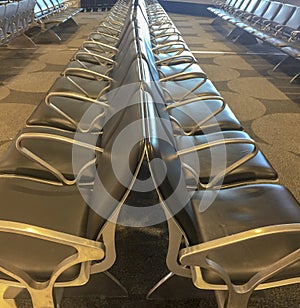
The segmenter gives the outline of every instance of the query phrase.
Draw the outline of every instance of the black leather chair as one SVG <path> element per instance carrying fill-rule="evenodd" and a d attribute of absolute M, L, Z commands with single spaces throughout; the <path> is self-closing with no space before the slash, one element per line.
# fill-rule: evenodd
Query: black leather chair
<path fill-rule="evenodd" d="M 176 280 L 176 275 L 192 279 L 193 283 L 197 288 L 217 291 L 220 307 L 247 307 L 249 298 L 255 289 L 262 289 L 299 282 L 300 250 L 299 242 L 300 236 L 300 209 L 298 204 L 291 194 L 283 187 L 275 184 L 255 184 L 220 190 L 204 190 L 195 192 L 190 199 L 186 189 L 184 175 L 173 141 L 153 140 L 150 158 L 163 160 L 167 169 L 165 178 L 157 188 L 158 194 L 168 218 L 169 234 L 169 248 L 166 261 L 168 267 L 172 273 L 163 278 L 148 294 L 148 298 L 161 298 L 165 296 L 169 296 L 173 289 L 168 288 L 164 289 L 164 285 L 170 280 Z M 153 166 L 151 170 L 154 179 L 161 177 L 161 172 Z"/>

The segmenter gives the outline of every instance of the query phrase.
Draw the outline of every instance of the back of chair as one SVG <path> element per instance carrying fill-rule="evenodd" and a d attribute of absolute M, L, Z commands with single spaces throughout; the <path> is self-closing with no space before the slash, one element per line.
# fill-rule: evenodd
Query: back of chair
<path fill-rule="evenodd" d="M 272 1 L 271 2 L 269 6 L 265 12 L 262 16 L 264 19 L 269 20 L 273 20 L 279 11 L 282 5 L 280 2 Z"/>
<path fill-rule="evenodd" d="M 254 11 L 253 10 L 253 15 L 258 17 L 263 16 L 263 15 L 266 11 L 271 3 L 271 1 L 267 0 L 261 0 L 261 1 Z"/>
<path fill-rule="evenodd" d="M 280 10 L 276 16 L 274 17 L 273 22 L 278 24 L 281 25 L 285 25 L 288 20 L 289 20 L 296 8 L 295 6 L 287 4 L 283 4 Z"/>
<path fill-rule="evenodd" d="M 257 7 L 260 4 L 260 0 L 251 0 L 246 9 L 245 10 L 246 13 L 252 13 Z"/>
<path fill-rule="evenodd" d="M 101 146 L 104 150 L 98 162 L 97 175 L 95 180 L 93 196 L 91 203 L 91 207 L 95 213 L 91 212 L 90 220 L 92 223 L 88 230 L 89 237 L 98 233 L 104 225 L 103 217 L 109 218 L 114 212 L 119 210 L 121 205 L 125 202 L 127 195 L 130 191 L 138 174 L 143 155 L 144 145 L 142 117 L 140 98 L 140 89 L 136 87 L 130 90 L 132 95 L 126 96 L 120 94 L 119 99 L 114 98 L 114 103 L 119 104 L 116 108 L 111 108 L 107 118 L 108 118 L 103 128 L 103 132 Z M 93 229 L 93 226 L 98 226 L 98 229 Z"/>
<path fill-rule="evenodd" d="M 199 243 L 198 233 L 195 222 L 189 194 L 187 190 L 180 160 L 177 154 L 172 132 L 172 128 L 169 122 L 169 118 L 165 109 L 164 104 L 157 103 L 156 100 L 154 104 L 150 95 L 147 99 L 147 105 L 149 117 L 147 119 L 149 129 L 147 139 L 147 145 L 149 161 L 149 167 L 159 195 L 161 203 L 166 213 L 167 219 L 173 219 L 178 226 L 186 240 L 190 244 L 195 244 Z M 162 163 L 151 164 L 151 160 L 158 160 Z"/>
<path fill-rule="evenodd" d="M 297 7 L 296 9 L 286 23 L 285 27 L 288 28 L 290 28 L 292 30 L 298 30 L 300 26 L 300 7 Z"/>

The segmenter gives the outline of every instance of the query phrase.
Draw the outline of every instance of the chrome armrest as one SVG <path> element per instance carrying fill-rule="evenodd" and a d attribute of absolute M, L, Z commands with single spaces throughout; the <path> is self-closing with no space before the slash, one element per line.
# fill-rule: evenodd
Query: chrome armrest
<path fill-rule="evenodd" d="M 184 248 L 179 252 L 179 262 L 184 266 L 190 267 L 193 272 L 193 281 L 196 287 L 203 289 L 224 290 L 229 290 L 240 293 L 246 293 L 252 290 L 259 290 L 282 285 L 282 284 L 286 285 L 299 282 L 300 278 L 299 277 L 287 279 L 276 282 L 264 282 L 285 268 L 300 260 L 300 249 L 295 250 L 279 260 L 267 266 L 262 270 L 256 274 L 246 283 L 242 285 L 234 285 L 229 276 L 223 269 L 221 264 L 218 264 L 209 259 L 209 254 L 215 250 L 228 246 L 231 246 L 235 244 L 252 240 L 259 237 L 265 237 L 276 234 L 299 233 L 300 231 L 300 223 L 292 223 L 290 224 L 284 224 L 261 227 L 216 239 L 196 245 Z M 201 268 L 215 271 L 225 283 L 216 285 L 208 283 L 203 279 L 201 272 Z"/>
<path fill-rule="evenodd" d="M 45 168 L 58 179 L 58 181 L 65 185 L 73 185 L 78 182 L 85 169 L 86 169 L 94 164 L 96 160 L 96 157 L 85 164 L 78 172 L 77 176 L 73 180 L 69 180 L 56 168 L 48 162 L 43 159 L 26 147 L 22 146 L 22 141 L 28 139 L 32 140 L 37 139 L 52 140 L 63 143 L 67 143 L 82 147 L 90 150 L 94 152 L 102 153 L 103 149 L 99 147 L 63 136 L 51 134 L 34 132 L 23 133 L 17 137 L 16 142 L 16 149 L 23 155 L 36 162 Z"/>
<path fill-rule="evenodd" d="M 199 179 L 199 186 L 204 189 L 219 188 L 222 186 L 222 181 L 225 176 L 254 157 L 258 153 L 258 149 L 255 141 L 251 139 L 246 139 L 233 138 L 229 139 L 225 139 L 214 141 L 208 142 L 204 144 L 181 150 L 177 151 L 178 156 L 184 155 L 195 152 L 226 144 L 249 144 L 253 146 L 252 151 L 246 154 L 235 162 L 228 166 L 213 177 L 213 179 L 207 184 L 201 183 Z"/>

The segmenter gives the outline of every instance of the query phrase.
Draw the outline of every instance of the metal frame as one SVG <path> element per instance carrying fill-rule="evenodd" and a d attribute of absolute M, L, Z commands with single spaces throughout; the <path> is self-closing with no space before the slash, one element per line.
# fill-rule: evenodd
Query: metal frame
<path fill-rule="evenodd" d="M 272 234 L 289 233 L 300 233 L 300 223 L 293 223 L 291 224 L 286 224 L 269 226 L 258 228 L 228 236 L 182 249 L 179 253 L 179 260 L 182 266 L 190 266 L 194 285 L 198 288 L 210 290 L 228 290 L 228 296 L 224 307 L 237 308 L 246 307 L 249 299 L 254 290 L 260 290 L 279 286 L 292 284 L 300 282 L 300 277 L 287 279 L 271 282 L 265 282 L 271 277 L 288 266 L 300 260 L 300 248 L 282 258 L 270 265 L 260 272 L 256 274 L 246 283 L 242 285 L 236 285 L 232 283 L 230 278 L 220 265 L 214 262 L 208 258 L 208 254 L 214 250 L 237 243 L 253 239 L 254 238 L 267 236 Z M 201 274 L 201 267 L 215 272 L 224 280 L 224 285 L 216 285 L 205 282 Z"/>
<path fill-rule="evenodd" d="M 84 171 L 86 169 L 92 165 L 96 162 L 96 153 L 103 153 L 103 149 L 96 146 L 92 145 L 76 140 L 66 137 L 57 135 L 42 133 L 31 133 L 22 133 L 16 140 L 15 145 L 17 150 L 22 154 L 32 160 L 36 162 L 40 165 L 48 170 L 52 174 L 57 178 L 58 182 L 68 186 L 76 184 L 81 177 L 81 175 Z M 64 143 L 67 143 L 89 149 L 95 153 L 95 158 L 87 162 L 82 167 L 74 178 L 73 180 L 69 180 L 57 169 L 32 151 L 22 145 L 22 141 L 28 139 L 39 139 L 52 140 Z"/>
<path fill-rule="evenodd" d="M 58 92 L 49 92 L 45 99 L 45 104 L 57 112 L 71 123 L 74 127 L 76 129 L 80 132 L 85 133 L 90 132 L 91 129 L 96 121 L 105 116 L 105 111 L 108 107 L 109 109 L 109 104 L 107 102 L 101 101 L 77 94 L 78 93 Z M 94 120 L 90 123 L 89 127 L 85 129 L 78 126 L 75 120 L 57 106 L 54 104 L 50 102 L 50 98 L 56 96 L 64 97 L 69 98 L 71 98 L 87 102 L 92 104 L 96 104 L 104 108 L 103 112 L 95 116 Z"/>
<path fill-rule="evenodd" d="M 3 296 L 11 287 L 16 288 L 25 288 L 29 292 L 34 307 L 54 308 L 53 288 L 58 287 L 82 285 L 89 280 L 91 261 L 104 259 L 105 253 L 105 249 L 103 243 L 64 233 L 27 224 L 2 220 L 0 223 L 0 232 L 16 234 L 60 244 L 74 248 L 77 252 L 71 256 L 65 259 L 57 265 L 48 281 L 42 282 L 35 281 L 25 272 L 3 261 L 0 262 L 0 270 L 7 275 L 14 279 L 12 281 L 0 279 L 0 285 L 4 286 L 0 293 Z M 67 269 L 81 262 L 81 267 L 79 276 L 72 281 L 56 283 L 56 279 Z M 0 304 L 2 308 L 9 303 L 2 297 L 0 297 Z M 14 304 L 14 301 L 10 300 L 11 304 Z"/>

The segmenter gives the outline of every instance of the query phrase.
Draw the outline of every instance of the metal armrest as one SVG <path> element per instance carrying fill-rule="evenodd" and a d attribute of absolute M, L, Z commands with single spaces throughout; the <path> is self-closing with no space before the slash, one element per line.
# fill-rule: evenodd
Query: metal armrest
<path fill-rule="evenodd" d="M 62 76 L 66 77 L 71 76 L 75 76 L 84 78 L 80 73 L 88 74 L 96 80 L 104 80 L 112 82 L 113 80 L 112 78 L 108 76 L 94 71 L 86 68 L 80 68 L 68 67 L 70 68 L 66 68 L 62 73 Z"/>
<path fill-rule="evenodd" d="M 99 73 L 89 69 L 83 68 L 67 68 L 62 74 L 63 77 L 67 77 L 65 78 L 72 83 L 77 89 L 88 97 L 89 97 L 89 93 L 82 87 L 73 79 L 69 76 L 82 77 L 80 78 L 85 78 L 87 77 L 81 75 L 83 74 L 81 73 L 88 74 L 95 80 L 100 81 L 102 80 L 107 81 L 107 85 L 98 92 L 97 96 L 100 97 L 109 89 L 113 80 L 113 79 L 108 76 Z"/>
<path fill-rule="evenodd" d="M 169 118 L 173 121 L 181 128 L 184 135 L 189 136 L 193 135 L 197 130 L 197 129 L 203 125 L 208 121 L 224 110 L 226 106 L 226 104 L 223 98 L 222 97 L 210 96 L 202 96 L 204 97 L 200 97 L 194 98 L 179 102 L 168 105 L 166 108 L 167 111 L 181 106 L 187 105 L 191 103 L 200 102 L 206 100 L 219 100 L 221 103 L 220 107 L 216 108 L 216 110 L 212 112 L 206 117 L 195 125 L 192 130 L 188 132 L 184 131 L 184 130 L 181 124 L 172 116 Z"/>
<path fill-rule="evenodd" d="M 92 126 L 95 122 L 97 120 L 104 116 L 104 112 L 100 113 L 96 115 L 94 121 L 91 122 L 90 126 L 86 129 L 84 129 L 79 126 L 77 127 L 77 124 L 75 120 L 57 106 L 54 104 L 50 102 L 51 97 L 64 97 L 74 99 L 81 101 L 87 102 L 87 103 L 99 105 L 99 107 L 108 108 L 109 108 L 109 105 L 105 102 L 97 100 L 84 96 L 77 94 L 79 93 L 61 92 L 49 92 L 45 99 L 45 104 L 57 112 L 66 119 L 78 129 L 79 132 L 85 133 L 89 132 Z"/>
<path fill-rule="evenodd" d="M 168 37 L 175 35 L 177 35 L 178 39 L 179 40 L 181 36 L 178 32 L 173 32 L 175 33 L 164 33 L 157 35 L 154 36 L 154 40 L 156 40 L 158 38 L 165 38 L 166 41 Z"/>
<path fill-rule="evenodd" d="M 97 26 L 96 30 L 98 33 L 98 29 L 101 28 L 102 28 L 113 31 L 113 32 L 117 32 L 118 34 L 121 33 L 121 30 L 113 27 L 109 25 L 105 24 L 106 23 L 110 23 L 106 21 L 101 24 Z"/>
<path fill-rule="evenodd" d="M 111 52 L 117 53 L 118 51 L 118 49 L 116 47 L 97 41 L 92 38 L 91 39 L 91 40 L 84 41 L 82 45 L 83 48 L 89 48 L 85 46 L 88 45 L 94 45 L 96 48 L 101 50 L 106 51 L 106 49 L 111 50 Z"/>
<path fill-rule="evenodd" d="M 27 224 L 17 222 L 0 220 L 0 232 L 19 235 L 37 239 L 71 247 L 76 250 L 76 253 L 64 259 L 54 268 L 49 280 L 44 282 L 36 281 L 25 272 L 6 261 L 1 260 L 0 264 L 0 268 L 2 272 L 12 278 L 12 280 L 0 280 L 2 284 L 18 288 L 26 288 L 30 295 L 34 306 L 39 307 L 54 307 L 53 294 L 53 289 L 59 276 L 65 271 L 77 264 L 81 264 L 80 277 L 76 278 L 72 281 L 62 282 L 57 283 L 61 286 L 82 285 L 88 280 L 91 261 L 104 259 L 105 253 L 105 249 L 103 243 L 91 240 L 65 233 Z"/>
<path fill-rule="evenodd" d="M 170 21 L 168 21 L 160 25 L 158 25 L 158 29 L 153 29 L 156 30 L 161 30 L 159 29 L 166 27 L 164 28 L 169 29 L 169 26 L 173 26 L 173 23 Z M 152 25 L 148 26 L 151 28 L 154 26 Z"/>
<path fill-rule="evenodd" d="M 161 82 L 167 82 L 172 81 L 170 82 L 183 81 L 189 79 L 190 79 L 198 78 L 203 79 L 195 85 L 192 89 L 188 90 L 187 91 L 178 101 L 181 101 L 191 94 L 199 88 L 205 83 L 207 79 L 207 75 L 203 72 L 184 72 L 176 74 L 166 77 L 160 79 Z"/>
<path fill-rule="evenodd" d="M 209 254 L 216 249 L 218 249 L 257 238 L 268 236 L 273 234 L 300 233 L 300 223 L 292 223 L 290 224 L 282 224 L 262 227 L 227 236 L 182 249 L 179 253 L 179 260 L 182 265 L 191 267 L 194 274 L 194 283 L 197 287 L 202 289 L 225 290 L 231 289 L 232 291 L 240 293 L 246 293 L 255 290 L 259 290 L 282 285 L 286 285 L 299 282 L 300 278 L 291 278 L 276 282 L 263 282 L 265 281 L 286 267 L 296 262 L 300 259 L 300 249 L 298 249 L 270 265 L 266 267 L 261 271 L 256 274 L 246 283 L 242 285 L 233 285 L 229 276 L 222 268 L 221 265 L 217 264 L 208 258 Z M 215 285 L 205 282 L 202 277 L 200 268 L 204 268 L 215 271 L 225 281 L 224 285 Z"/>
<path fill-rule="evenodd" d="M 76 140 L 66 137 L 58 135 L 49 134 L 43 133 L 22 133 L 16 140 L 16 149 L 22 154 L 45 168 L 58 179 L 59 182 L 66 185 L 73 185 L 78 182 L 85 169 L 93 165 L 96 161 L 96 157 L 85 164 L 79 171 L 76 177 L 72 180 L 68 180 L 59 170 L 27 148 L 22 145 L 22 141 L 28 139 L 32 140 L 33 139 L 38 139 L 53 140 L 58 142 L 67 143 L 82 147 L 88 149 L 92 150 L 94 152 L 102 153 L 103 149 L 96 146 L 92 145 Z"/>
<path fill-rule="evenodd" d="M 150 33 L 152 33 L 154 38 L 161 36 L 159 35 L 170 34 L 174 34 L 178 33 L 175 31 L 179 31 L 177 29 L 168 27 L 169 28 L 166 28 L 158 30 L 154 30 Z M 154 35 L 153 33 L 154 31 Z M 170 32 L 171 31 L 173 32 Z"/>
<path fill-rule="evenodd" d="M 173 50 L 173 48 L 172 48 L 174 45 L 177 46 L 181 46 L 183 50 L 186 50 L 186 46 L 183 42 L 179 41 L 178 42 L 177 41 L 175 45 L 174 43 L 175 42 L 171 42 L 163 44 L 156 45 L 156 46 L 151 49 L 155 52 L 158 51 L 159 53 L 163 53 L 162 49 L 167 49 L 167 51 L 169 46 L 169 49 Z"/>
<path fill-rule="evenodd" d="M 297 36 L 300 34 L 300 31 L 298 30 L 293 31 L 291 32 L 291 36 L 295 38 Z"/>
<path fill-rule="evenodd" d="M 226 144 L 248 144 L 253 145 L 253 150 L 242 157 L 235 162 L 230 165 L 213 177 L 213 179 L 207 184 L 201 183 L 199 179 L 199 182 L 198 182 L 201 188 L 205 189 L 209 189 L 214 188 L 214 189 L 222 187 L 222 181 L 225 176 L 254 157 L 258 153 L 258 149 L 256 144 L 254 140 L 250 139 L 245 139 L 233 138 L 231 139 L 225 139 L 209 142 L 208 143 L 177 151 L 177 155 L 179 156 L 188 154 L 211 148 L 217 146 Z"/>
<path fill-rule="evenodd" d="M 74 60 L 79 60 L 78 57 L 78 56 L 82 55 L 86 56 L 90 56 L 99 62 L 99 64 L 105 63 L 114 64 L 115 66 L 116 62 L 115 61 L 109 58 L 107 58 L 101 55 L 93 53 L 89 51 L 85 51 L 87 52 L 77 52 L 74 56 Z M 88 60 L 84 60 L 87 61 L 88 63 Z M 103 63 L 102 61 L 103 59 Z"/>
<path fill-rule="evenodd" d="M 181 65 L 186 64 L 186 66 L 182 69 L 181 73 L 185 72 L 186 70 L 194 64 L 196 63 L 196 59 L 192 56 L 187 55 L 179 56 L 181 55 L 176 55 L 162 60 L 156 61 L 156 65 L 159 66 L 171 66 L 181 64 Z M 161 70 L 158 66 L 157 70 L 165 76 L 161 71 Z"/>
<path fill-rule="evenodd" d="M 119 37 L 116 37 L 109 34 L 102 32 L 104 33 L 100 33 L 95 31 L 93 32 L 91 32 L 89 36 L 90 39 L 93 34 L 97 35 L 101 34 L 102 37 L 109 37 L 109 38 L 114 40 L 117 41 L 119 40 Z"/>

